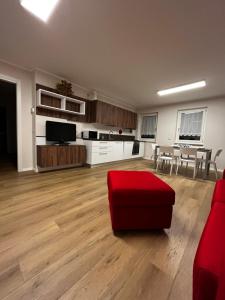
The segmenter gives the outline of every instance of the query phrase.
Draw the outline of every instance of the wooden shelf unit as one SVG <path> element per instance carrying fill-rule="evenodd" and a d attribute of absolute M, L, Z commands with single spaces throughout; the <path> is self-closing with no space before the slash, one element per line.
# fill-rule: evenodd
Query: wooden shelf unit
<path fill-rule="evenodd" d="M 37 92 L 37 107 L 39 107 L 56 111 L 73 114 L 80 115 L 85 115 L 85 109 L 86 103 L 83 101 L 73 98 L 62 95 L 46 90 L 42 89 L 38 89 Z"/>

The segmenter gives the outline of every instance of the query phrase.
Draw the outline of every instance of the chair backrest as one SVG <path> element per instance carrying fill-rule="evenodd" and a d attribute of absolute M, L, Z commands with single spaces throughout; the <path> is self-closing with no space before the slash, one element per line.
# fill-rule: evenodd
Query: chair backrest
<path fill-rule="evenodd" d="M 160 146 L 159 149 L 160 154 L 168 154 L 173 156 L 174 154 L 174 148 L 171 146 Z"/>
<path fill-rule="evenodd" d="M 215 162 L 217 158 L 221 153 L 223 150 L 224 149 L 218 149 L 214 157 L 214 162 Z"/>
<path fill-rule="evenodd" d="M 185 156 L 190 157 L 190 156 L 195 158 L 196 160 L 197 156 L 197 150 L 199 149 L 195 148 L 181 148 L 180 151 L 182 157 Z"/>
<path fill-rule="evenodd" d="M 151 145 L 152 147 L 152 151 L 155 151 L 155 149 L 157 145 L 156 143 L 152 143 Z"/>

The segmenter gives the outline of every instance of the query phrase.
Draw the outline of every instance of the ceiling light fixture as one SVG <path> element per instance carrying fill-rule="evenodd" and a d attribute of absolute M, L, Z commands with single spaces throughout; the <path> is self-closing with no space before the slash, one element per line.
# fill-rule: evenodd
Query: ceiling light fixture
<path fill-rule="evenodd" d="M 197 82 L 180 86 L 175 87 L 168 89 L 159 91 L 156 93 L 160 96 L 168 95 L 170 94 L 182 92 L 198 88 L 204 87 L 206 86 L 206 82 L 204 81 L 201 81 Z"/>
<path fill-rule="evenodd" d="M 26 9 L 39 18 L 43 21 L 46 22 L 54 10 L 59 0 L 20 0 L 20 4 Z"/>

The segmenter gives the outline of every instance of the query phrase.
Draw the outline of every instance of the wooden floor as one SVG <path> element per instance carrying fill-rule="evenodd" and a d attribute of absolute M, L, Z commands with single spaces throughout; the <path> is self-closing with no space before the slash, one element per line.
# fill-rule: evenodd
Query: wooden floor
<path fill-rule="evenodd" d="M 171 230 L 146 232 L 129 232 L 114 236 L 111 229 L 108 206 L 106 179 L 106 174 L 109 169 L 142 170 L 149 170 L 150 165 L 149 161 L 135 160 L 91 169 L 83 168 L 51 172 L 39 174 L 19 175 L 14 171 L 4 168 L 0 174 L 0 299 L 36 299 L 47 300 L 58 299 L 63 300 L 76 299 L 80 300 L 111 299 L 124 300 L 143 299 L 164 300 L 190 300 L 192 291 L 192 264 L 198 241 L 209 210 L 214 185 L 213 181 L 194 180 L 180 176 L 159 175 L 176 190 L 176 202 L 173 215 Z"/>

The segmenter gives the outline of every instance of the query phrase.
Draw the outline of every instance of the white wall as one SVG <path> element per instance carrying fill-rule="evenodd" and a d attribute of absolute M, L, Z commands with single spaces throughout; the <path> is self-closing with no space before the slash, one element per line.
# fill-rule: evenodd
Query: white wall
<path fill-rule="evenodd" d="M 170 105 L 166 106 L 156 107 L 150 109 L 146 109 L 139 111 L 138 134 L 140 138 L 141 114 L 144 113 L 151 113 L 158 112 L 158 121 L 156 143 L 160 145 L 172 145 L 175 141 L 176 131 L 177 115 L 177 111 L 181 109 L 186 109 L 203 107 L 207 107 L 206 129 L 205 136 L 205 141 L 204 146 L 213 149 L 213 156 L 218 148 L 222 148 L 223 150 L 222 154 L 218 159 L 218 166 L 221 170 L 225 168 L 225 137 L 224 133 L 225 125 L 225 98 L 215 98 L 210 100 L 200 101 L 196 101 L 187 103 Z M 145 142 L 145 158 L 149 160 L 152 154 L 151 143 Z"/>
<path fill-rule="evenodd" d="M 21 86 L 21 143 L 22 153 L 21 162 L 23 171 L 30 170 L 33 168 L 33 163 L 32 140 L 32 117 L 31 110 L 33 97 L 32 99 L 32 73 L 28 71 L 22 69 L 8 64 L 4 62 L 0 61 L 0 78 L 2 74 L 7 77 L 11 77 L 20 82 Z"/>

